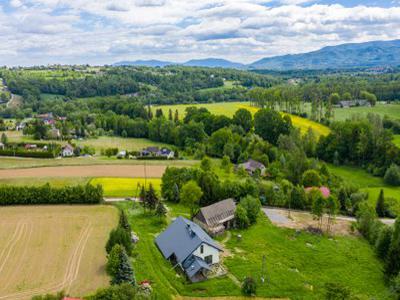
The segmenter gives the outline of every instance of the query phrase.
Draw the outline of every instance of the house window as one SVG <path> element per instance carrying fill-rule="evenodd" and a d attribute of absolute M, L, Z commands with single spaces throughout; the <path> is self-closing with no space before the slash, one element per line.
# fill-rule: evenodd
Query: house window
<path fill-rule="evenodd" d="M 212 255 L 208 255 L 210 256 L 206 256 L 204 259 L 207 264 L 212 264 L 213 258 L 212 260 Z"/>
<path fill-rule="evenodd" d="M 204 245 L 201 245 L 200 248 L 200 254 L 203 254 L 204 252 Z"/>

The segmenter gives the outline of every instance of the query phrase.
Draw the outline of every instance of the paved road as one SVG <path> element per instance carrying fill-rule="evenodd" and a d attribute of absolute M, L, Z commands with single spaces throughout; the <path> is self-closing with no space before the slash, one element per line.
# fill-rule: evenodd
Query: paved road
<path fill-rule="evenodd" d="M 272 222 L 277 223 L 285 224 L 286 225 L 291 223 L 292 221 L 283 214 L 281 213 L 283 212 L 287 212 L 288 210 L 284 208 L 263 207 L 262 209 L 265 214 Z M 340 220 L 352 222 L 357 222 L 356 218 L 352 217 L 338 215 L 335 219 Z M 393 225 L 395 223 L 395 219 L 393 219 L 381 218 L 380 221 L 385 224 L 389 225 Z M 298 211 L 302 213 L 308 213 L 309 215 L 309 212 L 303 211 Z"/>
<path fill-rule="evenodd" d="M 138 202 L 139 200 L 139 198 L 127 197 L 123 197 L 125 198 L 104 198 L 104 201 L 108 203 L 119 202 L 130 201 L 134 202 L 132 201 Z"/>

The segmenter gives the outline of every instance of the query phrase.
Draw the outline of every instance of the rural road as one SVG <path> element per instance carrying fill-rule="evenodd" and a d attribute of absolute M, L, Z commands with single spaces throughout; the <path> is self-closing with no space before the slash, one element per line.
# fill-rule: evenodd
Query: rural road
<path fill-rule="evenodd" d="M 68 166 L 29 168 L 19 169 L 0 169 L 0 178 L 4 178 L 11 179 L 9 178 L 40 177 L 144 177 L 161 178 L 167 166 L 147 165 L 145 169 L 144 165 L 92 165 L 90 166 Z"/>
<path fill-rule="evenodd" d="M 274 223 L 276 223 L 286 225 L 292 222 L 287 216 L 288 210 L 283 208 L 263 207 L 262 209 L 266 216 Z M 356 222 L 356 218 L 352 217 L 338 215 L 337 217 L 336 215 L 336 220 L 340 220 L 352 222 Z M 380 221 L 385 224 L 389 225 L 393 225 L 395 223 L 395 219 L 393 219 L 381 218 Z M 308 213 L 305 211 L 298 211 L 299 212 L 304 213 Z M 297 211 L 296 209 L 291 211 Z"/>

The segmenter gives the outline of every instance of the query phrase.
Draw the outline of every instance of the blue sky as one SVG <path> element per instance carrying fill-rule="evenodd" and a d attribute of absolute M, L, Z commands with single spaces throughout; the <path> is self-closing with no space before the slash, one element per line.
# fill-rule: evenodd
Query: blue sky
<path fill-rule="evenodd" d="M 349 0 L 200 0 L 193 1 L 171 0 L 0 0 L 0 65 L 31 65 L 60 63 L 65 64 L 107 64 L 122 60 L 149 59 L 167 60 L 180 62 L 194 58 L 216 57 L 247 63 L 264 57 L 311 51 L 327 46 L 351 42 L 362 42 L 376 40 L 390 40 L 400 38 L 400 0 L 367 1 Z"/>

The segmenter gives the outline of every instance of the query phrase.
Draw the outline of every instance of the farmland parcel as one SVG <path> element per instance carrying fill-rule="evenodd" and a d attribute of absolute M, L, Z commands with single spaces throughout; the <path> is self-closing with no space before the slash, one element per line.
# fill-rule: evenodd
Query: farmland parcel
<path fill-rule="evenodd" d="M 102 206 L 22 206 L 17 207 L 0 207 L 0 218 L 0 300 L 8 300 L 29 299 L 35 295 L 54 292 L 62 290 L 72 295 L 82 296 L 99 288 L 108 285 L 109 279 L 105 272 L 106 255 L 104 247 L 109 233 L 117 221 L 117 210 L 112 207 Z"/>

